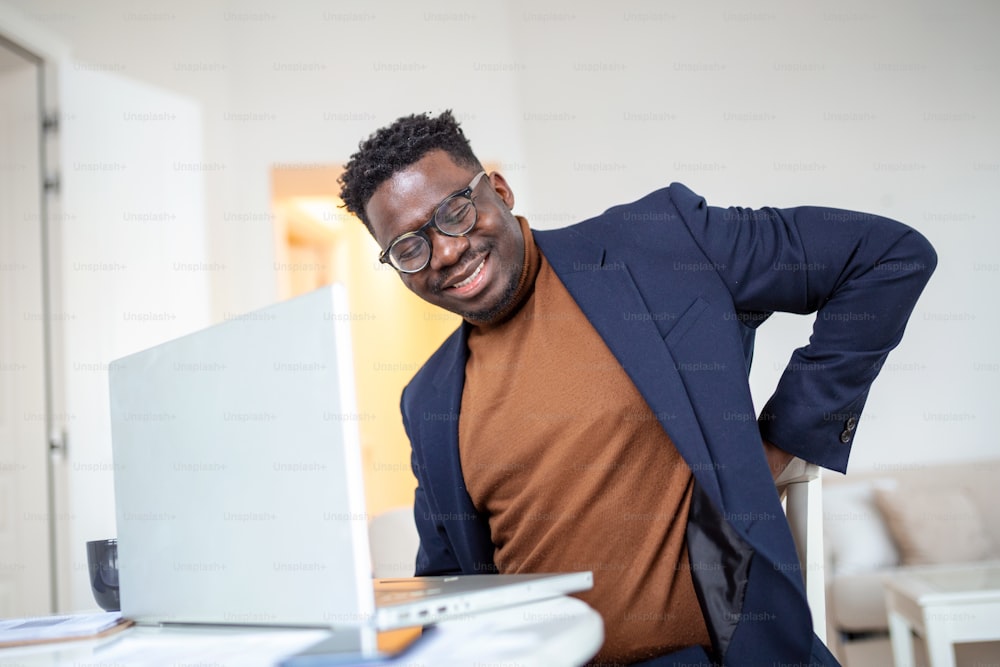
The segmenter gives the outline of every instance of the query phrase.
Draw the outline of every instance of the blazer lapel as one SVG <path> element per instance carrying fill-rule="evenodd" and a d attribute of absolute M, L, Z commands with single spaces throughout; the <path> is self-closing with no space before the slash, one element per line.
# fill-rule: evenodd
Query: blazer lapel
<path fill-rule="evenodd" d="M 432 495 L 433 511 L 439 514 L 435 519 L 447 525 L 452 549 L 464 572 L 483 574 L 493 571 L 493 547 L 487 518 L 479 515 L 468 494 L 462 471 L 458 439 L 459 417 L 464 381 L 464 367 L 467 357 L 468 324 L 463 324 L 436 353 L 438 360 L 430 382 L 417 387 L 423 412 L 415 417 L 419 422 L 422 472 L 426 480 L 425 491 Z"/>

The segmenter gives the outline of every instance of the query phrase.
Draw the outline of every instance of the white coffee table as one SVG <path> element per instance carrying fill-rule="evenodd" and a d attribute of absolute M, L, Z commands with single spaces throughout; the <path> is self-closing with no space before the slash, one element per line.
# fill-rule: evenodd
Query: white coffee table
<path fill-rule="evenodd" d="M 903 569 L 887 577 L 884 581 L 892 648 L 896 667 L 912 667 L 914 660 L 911 631 L 924 638 L 931 667 L 955 667 L 954 643 L 1000 640 L 1000 561 L 989 562 L 955 566 L 933 566 Z"/>

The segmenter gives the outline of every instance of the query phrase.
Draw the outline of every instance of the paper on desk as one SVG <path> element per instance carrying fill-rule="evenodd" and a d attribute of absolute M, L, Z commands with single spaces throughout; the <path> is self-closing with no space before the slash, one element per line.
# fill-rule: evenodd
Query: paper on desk
<path fill-rule="evenodd" d="M 156 628 L 136 627 L 117 641 L 94 649 L 95 665 L 126 665 L 130 667 L 161 667 L 165 665 L 216 665 L 220 667 L 272 667 L 283 658 L 316 642 L 328 635 L 326 630 L 297 630 L 247 631 L 204 628 Z"/>
<path fill-rule="evenodd" d="M 0 620 L 0 647 L 5 647 L 96 636 L 123 623 L 120 612 L 104 612 L 100 613 L 46 616 Z"/>

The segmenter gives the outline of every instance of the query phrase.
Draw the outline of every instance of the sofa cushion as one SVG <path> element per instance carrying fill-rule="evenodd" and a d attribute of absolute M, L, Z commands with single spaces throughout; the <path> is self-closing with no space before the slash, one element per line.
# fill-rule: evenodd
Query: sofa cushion
<path fill-rule="evenodd" d="M 838 484 L 823 488 L 824 542 L 828 549 L 833 574 L 855 574 L 899 565 L 899 554 L 881 514 L 875 504 L 874 493 L 875 488 L 893 489 L 896 485 L 890 480 L 871 479 L 859 482 Z"/>
<path fill-rule="evenodd" d="M 968 492 L 962 488 L 944 487 L 919 489 L 875 489 L 875 502 L 885 519 L 891 534 L 899 550 L 902 563 L 906 565 L 967 562 L 985 559 L 993 550 L 979 512 Z"/>

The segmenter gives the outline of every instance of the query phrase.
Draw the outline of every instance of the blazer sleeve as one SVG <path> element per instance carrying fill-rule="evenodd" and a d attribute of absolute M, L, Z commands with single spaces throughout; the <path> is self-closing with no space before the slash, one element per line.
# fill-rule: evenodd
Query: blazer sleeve
<path fill-rule="evenodd" d="M 812 335 L 807 345 L 795 350 L 759 420 L 762 436 L 784 450 L 825 467 L 845 472 L 856 428 L 870 388 L 890 351 L 900 342 L 908 318 L 937 263 L 936 253 L 926 238 L 908 226 L 881 216 L 838 209 L 815 207 L 745 209 L 712 207 L 681 184 L 672 184 L 669 192 L 684 223 L 731 293 L 737 311 L 816 313 Z"/>

